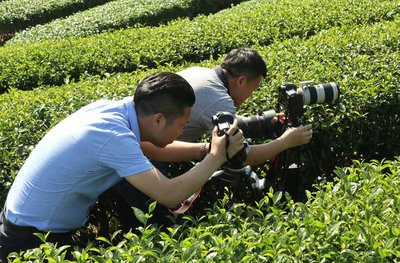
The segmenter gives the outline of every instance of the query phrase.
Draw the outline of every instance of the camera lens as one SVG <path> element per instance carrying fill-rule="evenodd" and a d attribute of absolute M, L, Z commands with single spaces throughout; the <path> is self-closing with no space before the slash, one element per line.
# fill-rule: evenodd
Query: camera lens
<path fill-rule="evenodd" d="M 338 84 L 334 82 L 329 82 L 331 83 L 318 84 L 314 86 L 307 86 L 303 88 L 303 104 L 306 105 L 325 103 L 331 103 L 339 99 L 340 93 L 339 86 Z"/>
<path fill-rule="evenodd" d="M 276 116 L 276 112 L 274 110 L 270 110 L 262 113 L 262 115 L 256 115 L 248 117 L 243 117 L 239 119 L 238 124 L 239 127 L 243 132 L 244 137 L 249 138 L 273 138 L 274 132 L 273 124 L 272 123 L 272 119 Z"/>

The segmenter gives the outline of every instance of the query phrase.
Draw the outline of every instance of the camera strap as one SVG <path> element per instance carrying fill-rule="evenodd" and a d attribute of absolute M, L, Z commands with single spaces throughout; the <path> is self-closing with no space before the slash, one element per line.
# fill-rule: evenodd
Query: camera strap
<path fill-rule="evenodd" d="M 230 95 L 229 86 L 228 78 L 227 77 L 221 66 L 216 66 L 214 69 L 214 70 L 218 77 L 221 81 L 226 89 L 228 93 L 228 95 Z"/>
<path fill-rule="evenodd" d="M 230 144 L 229 136 L 226 131 L 225 133 L 224 131 L 225 137 L 226 135 L 225 147 L 226 159 L 229 166 L 230 161 L 230 158 L 228 152 L 228 148 Z"/>
<path fill-rule="evenodd" d="M 181 215 L 186 213 L 193 204 L 198 198 L 199 197 L 202 190 L 203 189 L 200 189 L 190 197 L 182 202 L 180 207 L 175 209 L 169 209 L 170 212 L 174 215 Z"/>

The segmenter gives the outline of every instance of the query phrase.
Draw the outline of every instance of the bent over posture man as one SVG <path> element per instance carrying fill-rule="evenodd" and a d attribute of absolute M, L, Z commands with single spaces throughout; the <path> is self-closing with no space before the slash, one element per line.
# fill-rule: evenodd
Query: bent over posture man
<path fill-rule="evenodd" d="M 227 135 L 230 141 L 229 148 L 225 150 L 225 136 L 218 137 L 215 129 L 212 140 L 213 148 L 208 156 L 198 165 L 184 174 L 172 179 L 167 178 L 144 156 L 140 147 L 140 142 L 145 141 L 162 148 L 173 141 L 181 132 L 191 113 L 191 108 L 195 101 L 195 97 L 192 87 L 180 76 L 172 73 L 162 72 L 147 77 L 138 86 L 133 97 L 117 101 L 100 100 L 84 107 L 68 117 L 51 129 L 35 148 L 17 175 L 9 192 L 1 218 L 0 233 L 0 256 L 4 262 L 10 252 L 24 250 L 38 246 L 42 242 L 33 234 L 50 232 L 48 241 L 57 242 L 61 245 L 74 244 L 73 234 L 74 230 L 84 225 L 90 208 L 95 203 L 98 196 L 124 178 L 137 189 L 166 207 L 174 207 L 197 191 L 226 160 L 226 150 L 231 157 L 242 148 L 244 139 L 241 132 L 234 133 L 237 129 L 236 125 L 231 126 Z M 178 145 L 168 149 L 173 155 L 175 151 L 182 152 Z"/>
<path fill-rule="evenodd" d="M 222 60 L 221 64 L 213 68 L 193 67 L 184 70 L 178 73 L 190 83 L 195 91 L 196 101 L 192 109 L 192 113 L 187 124 L 184 126 L 182 134 L 178 138 L 178 140 L 189 142 L 196 141 L 213 128 L 212 116 L 221 111 L 228 112 L 236 117 L 239 126 L 247 139 L 258 133 L 249 129 L 243 121 L 244 117 L 237 114 L 237 107 L 241 106 L 260 86 L 262 79 L 266 77 L 267 73 L 266 65 L 262 57 L 256 50 L 246 47 L 242 47 L 231 50 Z M 312 129 L 311 125 L 306 125 L 287 130 L 277 139 L 267 143 L 251 145 L 247 157 L 246 164 L 251 165 L 258 165 L 264 163 L 286 149 L 298 146 L 309 142 L 312 136 Z M 261 134 L 264 139 L 268 134 Z M 271 130 L 273 126 L 268 124 Z"/>
<path fill-rule="evenodd" d="M 188 123 L 184 126 L 181 135 L 176 139 L 185 142 L 193 142 L 198 140 L 207 132 L 212 130 L 214 126 L 211 118 L 218 112 L 227 112 L 235 116 L 238 121 L 238 126 L 243 131 L 245 138 L 251 138 L 256 132 L 250 130 L 243 121 L 244 117 L 237 114 L 237 107 L 241 106 L 259 87 L 262 80 L 267 74 L 266 64 L 261 56 L 256 50 L 246 47 L 242 47 L 231 50 L 223 59 L 220 65 L 213 68 L 207 68 L 195 66 L 177 73 L 188 81 L 194 89 L 196 97 Z M 260 144 L 253 144 L 248 150 L 247 155 L 246 164 L 251 166 L 262 164 L 271 159 L 281 152 L 287 149 L 308 143 L 312 137 L 313 132 L 311 125 L 301 125 L 298 127 L 288 129 L 278 138 L 269 142 Z M 164 158 L 166 149 L 161 149 L 149 143 L 143 143 L 142 148 L 147 156 L 154 160 L 159 160 Z M 205 143 L 204 142 L 206 152 L 211 144 Z M 264 137 L 262 133 L 260 137 Z"/>

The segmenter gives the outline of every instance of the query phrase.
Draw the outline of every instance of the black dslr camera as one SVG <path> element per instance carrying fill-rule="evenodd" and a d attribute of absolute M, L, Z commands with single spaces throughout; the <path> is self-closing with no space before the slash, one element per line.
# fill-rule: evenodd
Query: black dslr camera
<path fill-rule="evenodd" d="M 265 138 L 272 139 L 280 136 L 287 127 L 287 125 L 296 127 L 304 123 L 303 117 L 304 113 L 304 105 L 308 105 L 326 103 L 332 103 L 338 100 L 340 95 L 339 85 L 334 82 L 319 84 L 313 86 L 311 81 L 304 81 L 306 82 L 301 82 L 299 87 L 291 83 L 287 83 L 280 86 L 278 100 L 277 111 L 281 112 L 282 107 L 285 113 L 287 123 L 282 125 L 279 121 L 272 125 L 272 119 L 276 116 L 276 112 L 273 110 L 265 111 L 260 115 L 256 115 L 239 119 L 238 125 L 246 138 Z"/>
<path fill-rule="evenodd" d="M 212 123 L 216 126 L 218 127 L 218 136 L 222 136 L 227 133 L 227 132 L 234 121 L 234 117 L 231 113 L 222 111 L 220 111 L 215 114 L 212 118 Z M 237 153 L 232 157 L 230 158 L 229 159 L 227 163 L 229 168 L 234 169 L 242 169 L 246 160 L 247 156 L 246 149 L 248 146 L 247 142 L 244 142 L 244 147 Z"/>
<path fill-rule="evenodd" d="M 339 99 L 340 93 L 339 85 L 334 82 L 327 83 L 314 85 L 311 85 L 312 81 L 305 81 L 301 82 L 299 87 L 291 83 L 287 83 L 280 86 L 279 91 L 278 103 L 277 110 L 280 111 L 281 106 L 285 111 L 286 118 L 291 125 L 295 127 L 300 125 L 304 123 L 304 105 L 320 104 L 324 103 L 331 104 Z"/>

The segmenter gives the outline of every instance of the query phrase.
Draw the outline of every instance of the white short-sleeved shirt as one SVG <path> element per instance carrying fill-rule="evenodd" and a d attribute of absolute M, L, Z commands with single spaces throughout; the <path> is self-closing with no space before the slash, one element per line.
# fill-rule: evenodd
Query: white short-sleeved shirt
<path fill-rule="evenodd" d="M 188 123 L 184 126 L 182 134 L 178 138 L 178 140 L 187 141 L 194 141 L 202 137 L 203 134 L 213 129 L 212 116 L 216 114 L 219 111 L 225 111 L 229 112 L 235 116 L 236 114 L 236 110 L 234 103 L 222 81 L 216 73 L 214 69 L 199 67 L 193 67 L 184 70 L 178 73 L 180 75 L 188 81 L 194 90 L 196 98 L 195 104 L 193 105 L 191 115 Z"/>
<path fill-rule="evenodd" d="M 101 100 L 88 105 L 68 117 L 55 126 L 37 145 L 17 175 L 8 195 L 6 202 L 8 220 L 15 224 L 25 226 L 33 226 L 43 231 L 66 232 L 84 225 L 87 219 L 87 213 L 98 197 L 102 193 L 122 179 L 122 177 L 133 175 L 153 168 L 152 164 L 143 154 L 140 148 L 140 133 L 136 114 L 133 104 L 133 97 L 117 101 Z"/>

